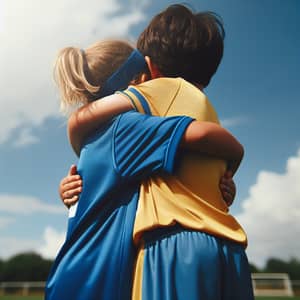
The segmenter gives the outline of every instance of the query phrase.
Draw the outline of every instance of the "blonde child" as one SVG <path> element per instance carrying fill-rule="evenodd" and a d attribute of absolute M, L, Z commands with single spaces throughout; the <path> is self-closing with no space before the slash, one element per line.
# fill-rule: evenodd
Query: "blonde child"
<path fill-rule="evenodd" d="M 227 299 L 253 299 L 250 275 L 244 248 L 246 244 L 246 236 L 242 228 L 228 212 L 226 204 L 218 187 L 219 182 L 226 169 L 225 161 L 199 154 L 185 153 L 174 176 L 160 174 L 144 181 L 141 186 L 133 236 L 139 248 L 132 299 L 200 299 L 218 299 L 223 296 Z M 223 29 L 217 17 L 211 13 L 193 14 L 183 6 L 175 5 L 155 17 L 140 37 L 137 46 L 145 55 L 152 78 L 159 78 L 130 88 L 122 93 L 131 100 L 137 110 L 144 113 L 163 116 L 176 115 L 188 115 L 202 121 L 218 122 L 217 115 L 205 95 L 198 90 L 206 87 L 221 61 L 223 50 Z M 108 114 L 95 105 L 94 118 L 86 118 L 78 113 L 75 128 L 83 128 L 81 139 L 89 133 L 89 126 Z M 233 162 L 227 160 L 227 167 L 235 173 L 241 157 Z M 190 245 L 190 260 L 187 264 L 184 255 L 184 245 Z M 162 78 L 162 76 L 181 76 L 194 84 L 192 85 L 181 78 Z M 214 266 L 214 270 L 207 274 L 204 278 L 198 276 Z M 233 280 L 229 282 L 222 274 L 226 274 Z M 210 284 L 212 282 L 223 289 L 218 289 Z M 122 99 L 119 95 L 115 99 Z M 215 243 L 215 247 L 208 246 Z"/>
<path fill-rule="evenodd" d="M 152 174 L 160 172 L 173 172 L 177 150 L 179 146 L 183 148 L 200 149 L 202 153 L 211 153 L 232 160 L 237 157 L 239 162 L 242 152 L 241 146 L 227 131 L 212 123 L 196 122 L 187 117 L 176 117 L 164 118 L 142 115 L 132 110 L 132 104 L 123 96 L 108 96 L 100 102 L 96 101 L 79 109 L 72 114 L 68 122 L 69 137 L 74 149 L 80 156 L 78 171 L 84 181 L 79 203 L 71 208 L 66 240 L 55 261 L 47 282 L 45 299 L 130 299 L 131 295 L 133 265 L 135 258 L 135 250 L 132 240 L 133 225 L 137 206 L 140 182 Z M 62 96 L 63 105 L 74 105 L 91 102 L 105 90 L 110 93 L 123 88 L 135 79 L 136 74 L 142 73 L 141 80 L 147 75 L 145 59 L 138 51 L 133 51 L 128 44 L 118 41 L 108 41 L 95 44 L 83 51 L 76 48 L 63 49 L 59 57 L 56 71 L 59 86 Z M 87 126 L 79 126 L 84 120 L 96 118 L 94 123 Z M 112 58 L 123 55 L 119 65 L 112 66 Z M 99 111 L 104 112 L 100 121 L 95 113 Z M 125 110 L 131 110 L 112 119 L 111 115 L 116 115 Z M 95 132 L 85 136 L 85 130 Z M 99 76 L 107 71 L 105 79 Z M 219 154 L 221 146 L 224 150 Z"/>

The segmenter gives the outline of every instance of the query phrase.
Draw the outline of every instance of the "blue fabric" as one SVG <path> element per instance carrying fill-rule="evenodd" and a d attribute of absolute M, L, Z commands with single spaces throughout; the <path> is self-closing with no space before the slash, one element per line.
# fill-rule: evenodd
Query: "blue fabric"
<path fill-rule="evenodd" d="M 135 77 L 137 75 L 147 70 L 147 64 L 143 55 L 139 50 L 135 49 L 130 55 L 126 61 L 121 66 L 121 67 L 110 76 L 101 88 L 99 93 L 94 97 L 98 98 L 102 98 L 112 94 L 118 90 L 121 90 L 127 88 L 129 84 Z"/>
<path fill-rule="evenodd" d="M 83 189 L 78 204 L 76 215 L 70 219 L 68 227 L 67 238 L 55 261 L 49 276 L 46 287 L 46 300 L 75 300 L 118 299 L 126 300 L 131 298 L 132 275 L 135 252 L 132 240 L 133 226 L 138 198 L 138 193 L 141 179 L 157 171 L 168 171 L 172 169 L 175 158 L 168 147 L 177 147 L 183 131 L 192 120 L 185 117 L 162 118 L 143 115 L 130 111 L 112 120 L 100 129 L 97 134 L 90 138 L 82 149 L 78 166 L 78 171 L 83 180 Z"/>
<path fill-rule="evenodd" d="M 193 231 L 188 231 L 176 226 L 175 227 L 154 232 L 146 236 L 144 255 L 143 277 L 142 282 L 142 300 L 206 300 L 254 300 L 250 273 L 247 259 L 243 247 L 237 244 L 214 237 L 205 233 Z"/>
<path fill-rule="evenodd" d="M 151 115 L 151 111 L 148 103 L 144 96 L 136 89 L 131 87 L 129 87 L 128 90 L 134 94 L 138 99 L 142 106 L 145 112 L 145 114 Z M 133 103 L 134 105 L 134 102 Z"/>

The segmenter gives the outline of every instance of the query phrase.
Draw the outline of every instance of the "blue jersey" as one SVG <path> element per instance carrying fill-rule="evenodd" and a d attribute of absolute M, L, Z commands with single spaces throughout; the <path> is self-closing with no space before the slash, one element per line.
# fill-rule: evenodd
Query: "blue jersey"
<path fill-rule="evenodd" d="M 46 287 L 46 300 L 81 300 L 108 299 L 112 300 L 119 299 L 125 300 L 131 298 L 132 276 L 135 253 L 132 236 L 140 183 L 145 178 L 156 172 L 172 172 L 176 153 L 182 135 L 192 119 L 187 117 L 177 117 L 163 118 L 144 115 L 131 111 L 119 116 L 103 126 L 95 135 L 88 140 L 82 149 L 78 166 L 78 170 L 83 180 L 83 188 L 74 217 L 70 218 L 66 240 L 55 261 L 49 276 Z"/>

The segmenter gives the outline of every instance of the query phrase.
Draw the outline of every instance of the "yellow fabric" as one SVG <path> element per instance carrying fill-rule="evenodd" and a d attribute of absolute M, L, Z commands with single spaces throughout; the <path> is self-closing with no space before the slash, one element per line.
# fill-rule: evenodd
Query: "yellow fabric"
<path fill-rule="evenodd" d="M 138 101 L 137 101 L 136 97 L 131 91 L 127 90 L 126 92 L 118 91 L 116 93 L 125 95 L 125 96 L 129 97 L 135 107 L 136 110 L 141 113 L 145 114 L 144 108 L 143 108 L 142 104 Z"/>
<path fill-rule="evenodd" d="M 198 230 L 246 245 L 247 241 L 246 235 L 241 226 L 233 216 L 228 213 L 228 208 L 222 197 L 219 187 L 220 178 L 224 174 L 226 167 L 225 161 L 186 152 L 176 173 L 171 176 L 166 175 L 153 177 L 143 182 L 140 189 L 140 194 L 134 229 L 133 239 L 136 244 L 140 243 L 143 232 L 162 226 L 166 226 L 179 223 L 184 227 L 194 230 Z M 201 121 L 210 121 L 219 123 L 217 114 L 206 96 L 193 85 L 180 78 L 158 78 L 133 87 L 145 97 L 153 115 L 166 116 L 186 115 Z M 127 90 L 123 92 L 130 97 L 139 111 L 144 113 L 140 103 L 135 94 Z"/>

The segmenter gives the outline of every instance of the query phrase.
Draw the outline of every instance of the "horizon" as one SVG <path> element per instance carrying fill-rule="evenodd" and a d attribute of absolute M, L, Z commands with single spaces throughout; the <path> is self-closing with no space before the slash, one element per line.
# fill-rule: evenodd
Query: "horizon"
<path fill-rule="evenodd" d="M 58 183 L 67 173 L 69 166 L 78 160 L 69 145 L 66 130 L 66 119 L 59 111 L 59 96 L 52 78 L 53 63 L 60 48 L 72 45 L 83 48 L 99 39 L 119 37 L 134 41 L 153 16 L 170 4 L 179 2 L 164 0 L 152 4 L 150 0 L 136 1 L 113 0 L 108 3 L 103 0 L 91 0 L 86 3 L 76 0 L 55 0 L 41 4 L 38 0 L 22 2 L 15 0 L 3 0 L 0 4 L 0 37 L 3 42 L 0 58 L 1 73 L 0 150 L 0 236 L 0 258 L 4 259 L 22 251 L 33 250 L 47 258 L 55 256 L 65 237 L 68 213 L 58 197 Z M 205 92 L 215 108 L 224 127 L 231 131 L 245 147 L 245 157 L 236 175 L 237 195 L 231 211 L 246 230 L 249 240 L 247 252 L 250 261 L 258 266 L 262 266 L 270 255 L 285 260 L 295 257 L 300 260 L 299 220 L 300 214 L 300 154 L 299 117 L 300 105 L 298 89 L 300 82 L 299 70 L 300 64 L 300 2 L 296 0 L 281 1 L 277 0 L 254 0 L 250 2 L 193 0 L 184 2 L 195 10 L 212 10 L 223 18 L 226 33 L 224 57 L 218 70 Z"/>

